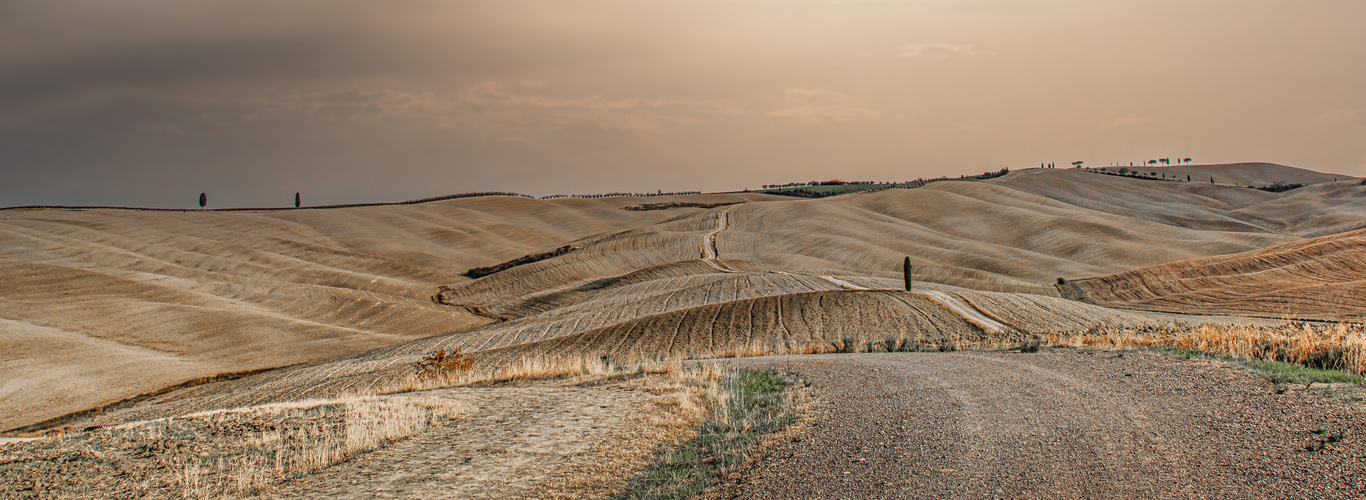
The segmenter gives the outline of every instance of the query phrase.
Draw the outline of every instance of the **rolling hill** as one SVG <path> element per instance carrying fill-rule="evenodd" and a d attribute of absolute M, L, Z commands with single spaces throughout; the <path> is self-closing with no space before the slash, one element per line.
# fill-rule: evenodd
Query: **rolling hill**
<path fill-rule="evenodd" d="M 1361 322 L 1366 315 L 1366 276 L 1360 271 L 1366 268 L 1366 230 L 1357 230 L 1243 253 L 1172 263 L 1096 278 L 1073 281 L 1061 287 L 1072 298 L 1108 307 L 1205 314 L 1222 314 L 1282 318 Z"/>
<path fill-rule="evenodd" d="M 1289 250 L 1318 240 L 1305 238 L 1362 227 L 1366 187 L 1330 180 L 1279 194 L 1222 184 L 1144 180 L 1072 170 L 1032 170 L 978 182 L 942 181 L 917 189 L 895 189 L 812 200 L 753 194 L 538 200 L 510 197 L 467 198 L 408 205 L 264 211 L 3 210 L 0 218 L 0 350 L 0 429 L 14 429 L 146 394 L 137 405 L 123 405 L 95 418 L 108 422 L 188 411 L 360 392 L 411 378 L 415 362 L 434 349 L 461 347 L 485 367 L 549 357 L 606 357 L 618 362 L 722 356 L 748 352 L 812 352 L 852 343 L 857 350 L 888 343 L 925 349 L 1006 342 L 1042 332 L 1080 330 L 1102 325 L 1212 319 L 1150 312 L 1213 314 L 1258 312 L 1256 307 L 1237 308 L 1238 296 L 1199 295 L 1218 279 L 1180 282 L 1191 290 L 1186 296 L 1136 293 L 1137 283 L 1266 252 L 1281 253 L 1248 261 L 1280 263 L 1285 272 L 1264 274 L 1271 284 L 1313 269 L 1311 280 L 1339 280 L 1311 251 Z M 1256 166 L 1210 166 L 1245 181 L 1278 178 L 1322 181 L 1322 174 L 1261 163 Z M 901 291 L 901 261 L 908 255 L 915 264 L 916 291 Z M 1065 299 L 1054 282 L 1062 276 L 1084 289 L 1085 302 Z M 1345 233 L 1337 253 L 1350 260 L 1357 233 Z M 1340 311 L 1360 309 L 1361 295 L 1341 294 Z M 497 271 L 472 280 L 465 272 L 483 266 Z M 1204 297 L 1210 305 L 1204 309 L 1180 305 Z"/>

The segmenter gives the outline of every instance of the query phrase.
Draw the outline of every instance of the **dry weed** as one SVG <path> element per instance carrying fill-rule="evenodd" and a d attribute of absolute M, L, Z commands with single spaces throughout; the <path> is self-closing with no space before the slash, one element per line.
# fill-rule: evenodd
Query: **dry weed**
<path fill-rule="evenodd" d="M 1321 324 L 1286 322 L 1275 326 L 1203 324 L 1195 327 L 1175 324 L 1134 328 L 1106 325 L 1077 333 L 1053 332 L 1045 335 L 1045 344 L 1061 346 L 1113 348 L 1170 347 L 1208 352 L 1255 360 L 1281 361 L 1316 368 L 1335 369 L 1357 374 L 1366 374 L 1366 328 L 1355 323 Z"/>
<path fill-rule="evenodd" d="M 449 353 L 443 348 L 427 355 L 417 363 L 419 378 L 428 379 L 444 378 L 471 370 L 474 362 L 472 357 L 463 353 L 462 349 L 457 347 Z"/>
<path fill-rule="evenodd" d="M 146 495 L 191 498 L 215 498 L 258 495 L 279 482 L 331 466 L 350 457 L 415 434 L 439 422 L 458 416 L 468 410 L 462 403 L 434 395 L 413 396 L 365 397 L 299 402 L 202 412 L 186 416 L 125 424 L 116 427 L 52 438 L 50 446 L 0 464 L 0 476 L 50 485 L 49 493 L 58 496 L 75 491 L 102 491 L 108 498 Z M 53 457 L 89 455 L 99 460 L 83 460 L 65 464 Z"/>

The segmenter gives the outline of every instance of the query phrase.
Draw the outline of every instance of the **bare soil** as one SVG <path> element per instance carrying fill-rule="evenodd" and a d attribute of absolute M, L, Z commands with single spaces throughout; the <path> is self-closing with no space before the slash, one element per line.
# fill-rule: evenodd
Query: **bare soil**
<path fill-rule="evenodd" d="M 773 366 L 804 376 L 822 396 L 813 424 L 804 435 L 785 443 L 711 493 L 714 498 L 1079 498 L 1360 498 L 1366 494 L 1366 424 L 1361 409 L 1317 392 L 1292 388 L 1281 393 L 1263 378 L 1213 362 L 1181 360 L 1156 354 L 1059 350 L 1030 354 L 994 352 L 860 354 L 740 359 L 726 364 L 744 366 Z"/>

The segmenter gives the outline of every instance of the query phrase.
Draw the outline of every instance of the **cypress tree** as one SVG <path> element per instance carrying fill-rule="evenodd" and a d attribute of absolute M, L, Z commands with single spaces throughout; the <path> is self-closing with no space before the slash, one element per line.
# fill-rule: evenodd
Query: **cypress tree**
<path fill-rule="evenodd" d="M 201 209 L 205 207 L 207 202 L 206 193 L 201 193 L 201 194 L 198 201 Z"/>
<path fill-rule="evenodd" d="M 296 192 L 294 203 L 296 209 L 300 207 L 300 196 L 299 192 Z"/>
<path fill-rule="evenodd" d="M 906 291 L 912 291 L 912 266 L 908 255 L 904 260 L 903 266 L 904 278 L 904 283 Z"/>

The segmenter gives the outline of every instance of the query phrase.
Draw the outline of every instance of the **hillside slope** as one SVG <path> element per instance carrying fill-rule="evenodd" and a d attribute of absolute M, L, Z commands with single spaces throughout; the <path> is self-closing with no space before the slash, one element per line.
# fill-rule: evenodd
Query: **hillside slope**
<path fill-rule="evenodd" d="M 1203 314 L 1232 314 L 1284 318 L 1338 321 L 1362 321 L 1366 316 L 1366 230 L 1358 230 L 1242 253 L 1166 264 L 1098 278 L 1071 281 L 1062 287 L 1066 295 L 1093 304 L 1111 307 Z"/>
<path fill-rule="evenodd" d="M 622 360 L 716 356 L 758 350 L 826 349 L 848 337 L 863 347 L 894 337 L 932 348 L 946 341 L 1003 342 L 1026 334 L 1173 319 L 1060 299 L 1057 277 L 1101 276 L 1302 242 L 1302 236 L 1361 226 L 1366 187 L 1344 182 L 1320 184 L 1283 193 L 1197 183 L 1148 181 L 1069 170 L 1029 170 L 982 182 L 938 182 L 919 189 L 897 189 L 807 201 L 753 194 L 543 200 L 503 197 L 471 198 L 410 205 L 305 210 L 152 212 L 115 210 L 0 210 L 0 348 L 9 355 L 0 361 L 0 431 L 201 379 L 287 365 L 292 367 L 168 392 L 126 411 L 146 416 L 151 408 L 203 408 L 305 397 L 323 397 L 404 380 L 422 356 L 435 349 L 461 347 L 487 367 L 550 356 L 607 357 Z M 472 279 L 464 272 L 567 246 L 572 248 Z M 901 260 L 911 256 L 917 292 L 901 292 Z M 675 206 L 656 210 L 622 210 L 646 202 Z M 1170 307 L 1163 312 L 1220 312 Z"/>
<path fill-rule="evenodd" d="M 10 209 L 0 213 L 0 343 L 0 431 L 203 378 L 332 358 L 485 324 L 490 320 L 430 300 L 439 285 L 469 280 L 460 274 L 472 267 L 494 264 L 593 235 L 646 225 L 698 210 L 693 207 L 649 212 L 619 210 L 642 201 L 637 198 L 531 200 L 501 196 L 393 206 L 259 211 L 152 211 L 96 209 Z M 709 202 L 732 202 L 766 198 L 759 195 L 710 195 L 687 197 Z"/>

